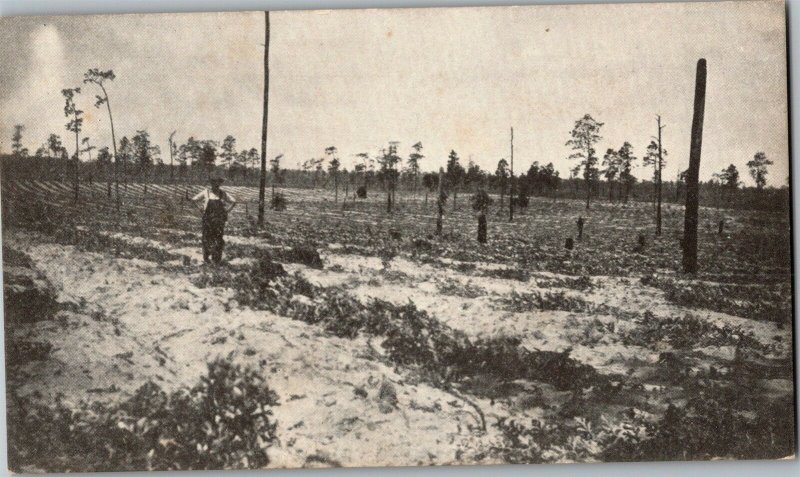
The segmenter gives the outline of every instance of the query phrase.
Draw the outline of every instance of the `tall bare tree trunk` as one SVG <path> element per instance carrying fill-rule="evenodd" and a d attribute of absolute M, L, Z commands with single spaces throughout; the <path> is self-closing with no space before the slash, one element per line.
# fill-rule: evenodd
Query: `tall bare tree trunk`
<path fill-rule="evenodd" d="M 584 169 L 584 176 L 586 187 L 586 210 L 590 210 L 590 202 L 592 190 L 592 180 L 591 171 L 589 168 L 589 161 L 591 153 L 591 145 L 588 145 L 586 153 L 586 165 Z"/>
<path fill-rule="evenodd" d="M 656 235 L 660 237 L 662 230 L 662 215 L 661 211 L 662 193 L 662 176 L 663 160 L 662 137 L 662 131 L 664 126 L 661 125 L 661 117 L 657 115 L 658 133 L 658 161 L 656 193 Z"/>
<path fill-rule="evenodd" d="M 107 182 L 107 198 L 111 200 L 112 194 L 112 183 L 114 179 L 113 174 L 112 167 L 113 167 L 111 163 L 110 162 L 105 166 L 106 168 Z"/>
<path fill-rule="evenodd" d="M 514 174 L 513 135 L 513 127 L 511 127 L 510 132 L 510 173 L 509 208 L 509 222 L 513 221 L 514 211 Z"/>
<path fill-rule="evenodd" d="M 259 187 L 259 198 L 258 217 L 257 222 L 258 226 L 263 226 L 264 220 L 265 198 L 266 176 L 267 133 L 268 117 L 269 77 L 269 56 L 270 26 L 269 11 L 265 11 L 265 34 L 264 57 L 264 88 L 263 111 L 261 148 L 261 171 Z"/>
<path fill-rule="evenodd" d="M 113 118 L 111 111 L 109 98 L 106 90 L 102 84 L 99 84 L 105 97 L 105 102 L 109 116 L 112 138 L 112 144 L 114 152 L 114 161 L 113 170 L 115 186 L 116 206 L 117 211 L 119 214 L 120 203 L 118 169 L 118 164 L 117 151 Z M 108 196 L 111 197 L 111 189 L 109 183 L 108 190 Z"/>
<path fill-rule="evenodd" d="M 707 68 L 705 59 L 701 58 L 697 63 L 696 82 L 694 101 L 694 109 L 690 148 L 690 159 L 686 182 L 686 201 L 683 246 L 683 268 L 685 273 L 695 274 L 698 270 L 697 257 L 697 241 L 699 194 L 699 172 L 701 155 Z"/>
<path fill-rule="evenodd" d="M 173 138 L 176 133 L 174 130 L 169 137 L 170 159 L 170 183 L 172 184 L 174 181 L 174 155 L 173 148 L 174 150 L 173 143 L 174 145 Z"/>
<path fill-rule="evenodd" d="M 436 233 L 437 237 L 442 235 L 443 208 L 444 210 L 443 192 L 444 170 L 440 167 L 438 178 L 437 207 L 438 211 L 437 212 Z"/>
<path fill-rule="evenodd" d="M 76 145 L 75 160 L 74 183 L 74 200 L 76 203 L 79 199 L 80 163 L 79 134 L 78 127 L 78 118 L 76 112 L 75 117 L 75 135 Z"/>

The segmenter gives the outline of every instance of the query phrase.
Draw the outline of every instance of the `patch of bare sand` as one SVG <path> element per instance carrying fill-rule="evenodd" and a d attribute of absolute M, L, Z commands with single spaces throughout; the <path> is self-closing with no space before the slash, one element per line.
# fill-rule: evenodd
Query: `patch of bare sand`
<path fill-rule="evenodd" d="M 50 342 L 57 349 L 37 374 L 28 375 L 25 391 L 47 394 L 63 393 L 70 402 L 93 397 L 111 402 L 129 395 L 148 379 L 167 389 L 191 385 L 205 372 L 205 363 L 218 356 L 232 355 L 236 361 L 260 368 L 282 403 L 274 409 L 280 441 L 270 452 L 273 466 L 284 467 L 312 464 L 362 466 L 456 463 L 456 451 L 477 438 L 472 431 L 478 420 L 471 408 L 444 391 L 422 384 L 411 384 L 379 359 L 364 337 L 351 341 L 328 336 L 315 327 L 269 313 L 240 308 L 232 298 L 232 291 L 220 288 L 197 289 L 186 275 L 169 272 L 150 262 L 111 258 L 98 254 L 81 252 L 72 247 L 40 244 L 19 234 L 9 240 L 10 245 L 29 254 L 37 265 L 68 299 L 85 307 L 86 313 L 70 317 L 65 324 L 41 323 L 26 331 Z M 378 398 L 378 390 L 383 379 L 391 382 L 397 393 L 397 407 L 387 410 Z M 478 401 L 486 409 L 491 411 L 489 402 Z"/>

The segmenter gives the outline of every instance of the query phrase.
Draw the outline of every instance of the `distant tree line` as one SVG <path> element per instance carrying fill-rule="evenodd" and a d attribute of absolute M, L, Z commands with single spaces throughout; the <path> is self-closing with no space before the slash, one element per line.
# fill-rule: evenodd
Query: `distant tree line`
<path fill-rule="evenodd" d="M 23 145 L 24 125 L 15 125 L 12 137 L 12 154 L 3 158 L 4 178 L 68 181 L 72 177 L 77 195 L 80 176 L 85 182 L 106 181 L 110 198 L 112 182 L 202 184 L 213 170 L 227 175 L 231 184 L 257 186 L 260 154 L 256 148 L 238 148 L 236 138 L 230 134 L 220 140 L 190 137 L 181 143 L 175 141 L 175 131 L 169 137 L 169 154 L 164 154 L 145 129 L 113 141 L 113 147 L 93 145 L 89 137 L 80 138 L 82 114 L 73 101 L 81 88 L 63 90 L 68 132 L 75 134 L 75 149 L 71 156 L 61 136 L 52 132 L 33 154 Z M 471 159 L 465 166 L 456 150 L 450 150 L 442 178 L 454 208 L 458 206 L 459 193 L 488 192 L 499 196 L 499 208 L 509 207 L 511 201 L 524 208 L 529 197 L 584 199 L 588 208 L 593 199 L 625 203 L 631 200 L 652 201 L 658 215 L 661 201 L 680 203 L 685 192 L 685 170 L 670 181 L 663 181 L 661 172 L 666 164 L 667 150 L 661 144 L 660 131 L 663 127 L 658 116 L 659 136 L 649 143 L 642 158 L 642 166 L 653 169 L 652 179 L 639 182 L 633 174 L 638 159 L 630 142 L 626 141 L 618 148 L 607 148 L 601 159 L 596 149 L 603 124 L 587 114 L 576 122 L 567 143 L 574 151 L 568 158 L 576 162 L 568 178 L 562 178 L 551 162 L 544 164 L 534 161 L 526 170 L 512 177 L 507 158 L 499 158 L 494 171 L 484 170 Z M 374 188 L 386 194 L 387 211 L 391 211 L 399 191 L 427 197 L 439 189 L 439 173 L 422 171 L 426 157 L 422 142 L 414 143 L 407 158 L 399 155 L 399 142 L 390 141 L 375 154 L 364 152 L 353 155 L 353 169 L 343 167 L 337 146 L 329 146 L 321 150 L 320 156 L 306 160 L 293 169 L 282 167 L 283 154 L 269 159 L 268 180 L 273 186 L 332 189 L 337 202 L 342 189 L 345 197 L 364 197 Z M 742 188 L 738 169 L 732 164 L 716 174 L 702 186 L 704 203 L 749 208 L 779 208 L 786 194 L 776 194 L 766 187 L 768 167 L 774 163 L 758 151 L 746 165 L 756 185 L 752 188 Z M 87 82 L 103 86 L 104 81 L 113 79 L 113 73 L 90 70 Z M 104 87 L 95 106 L 109 105 Z M 754 188 L 758 193 L 741 193 Z"/>

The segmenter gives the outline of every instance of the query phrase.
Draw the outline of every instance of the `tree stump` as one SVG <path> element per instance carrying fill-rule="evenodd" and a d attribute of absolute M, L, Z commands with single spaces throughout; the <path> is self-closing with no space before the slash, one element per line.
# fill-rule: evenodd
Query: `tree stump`
<path fill-rule="evenodd" d="M 568 250 L 573 250 L 574 246 L 574 241 L 572 237 L 567 237 L 565 243 L 565 248 Z"/>
<path fill-rule="evenodd" d="M 644 234 L 640 233 L 639 232 L 637 239 L 637 244 L 634 250 L 637 253 L 643 253 L 646 247 L 646 239 Z"/>
<path fill-rule="evenodd" d="M 479 243 L 484 244 L 487 242 L 487 220 L 485 214 L 480 214 L 478 217 L 478 232 L 477 239 Z"/>

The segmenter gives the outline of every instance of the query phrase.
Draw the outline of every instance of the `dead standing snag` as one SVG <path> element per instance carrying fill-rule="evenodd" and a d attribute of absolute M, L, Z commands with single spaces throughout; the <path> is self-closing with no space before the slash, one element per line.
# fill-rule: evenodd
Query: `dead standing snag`
<path fill-rule="evenodd" d="M 514 137 L 513 130 L 513 126 L 510 129 L 510 166 L 509 177 L 510 181 L 509 202 L 509 221 L 512 222 L 514 213 L 514 169 L 513 167 L 514 161 L 513 152 L 514 154 L 513 141 Z"/>
<path fill-rule="evenodd" d="M 436 236 L 441 237 L 442 233 L 443 211 L 444 207 L 447 197 L 447 195 L 443 188 L 444 170 L 440 166 L 438 177 L 438 185 L 437 208 Z"/>
<path fill-rule="evenodd" d="M 265 11 L 265 33 L 264 56 L 264 83 L 263 106 L 262 136 L 261 143 L 261 169 L 259 185 L 259 202 L 257 223 L 259 227 L 264 225 L 265 202 L 266 172 L 267 134 L 268 116 L 269 82 L 269 54 L 270 32 L 270 24 L 269 11 Z"/>
<path fill-rule="evenodd" d="M 698 182 L 701 154 L 706 81 L 706 60 L 701 58 L 697 64 L 696 81 L 690 151 L 690 160 L 686 182 L 686 202 L 683 243 L 683 272 L 693 274 L 697 272 L 697 237 L 699 198 L 699 186 Z"/>

